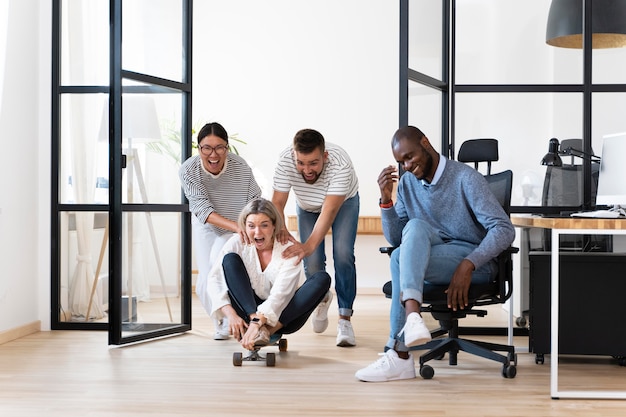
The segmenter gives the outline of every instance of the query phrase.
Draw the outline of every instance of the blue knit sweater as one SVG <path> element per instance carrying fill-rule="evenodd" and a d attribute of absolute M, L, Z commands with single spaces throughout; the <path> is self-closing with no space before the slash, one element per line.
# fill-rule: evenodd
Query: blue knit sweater
<path fill-rule="evenodd" d="M 392 208 L 382 210 L 382 224 L 385 237 L 391 245 L 398 246 L 401 242 L 402 230 L 410 218 L 419 218 L 428 222 L 445 238 L 470 242 L 478 246 L 467 258 L 478 268 L 495 257 L 513 242 L 515 235 L 515 230 L 509 218 L 491 191 L 487 182 L 481 173 L 462 163 L 452 160 L 447 160 L 442 175 L 436 184 L 427 185 L 409 172 L 402 175 L 398 183 L 397 201 Z"/>

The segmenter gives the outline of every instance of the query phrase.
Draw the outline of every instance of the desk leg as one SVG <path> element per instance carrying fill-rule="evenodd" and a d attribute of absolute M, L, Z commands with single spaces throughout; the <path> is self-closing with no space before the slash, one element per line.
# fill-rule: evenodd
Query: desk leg
<path fill-rule="evenodd" d="M 558 341 L 559 333 L 558 329 L 559 317 L 559 259 L 559 250 L 560 234 L 558 229 L 552 229 L 551 244 L 551 340 L 550 363 L 551 368 L 550 375 L 551 396 L 553 399 L 558 398 L 558 364 L 559 360 L 558 355 Z"/>
<path fill-rule="evenodd" d="M 607 234 L 626 234 L 625 229 L 607 231 L 607 229 L 552 229 L 551 268 L 551 341 L 550 357 L 551 367 L 550 371 L 551 391 L 551 395 L 552 399 L 567 398 L 610 399 L 626 399 L 626 391 L 604 391 L 600 390 L 594 391 L 573 390 L 567 391 L 559 391 L 558 387 L 559 339 L 559 297 L 560 277 L 559 272 L 560 268 L 559 243 L 561 233 L 592 234 L 602 233 Z"/>

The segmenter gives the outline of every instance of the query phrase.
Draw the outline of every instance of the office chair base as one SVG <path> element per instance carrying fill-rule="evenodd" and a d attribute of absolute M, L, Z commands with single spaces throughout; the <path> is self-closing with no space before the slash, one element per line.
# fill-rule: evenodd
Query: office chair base
<path fill-rule="evenodd" d="M 478 341 L 450 337 L 446 338 L 433 340 L 422 345 L 410 348 L 409 351 L 420 350 L 429 350 L 419 357 L 420 368 L 419 373 L 425 379 L 431 379 L 434 375 L 434 369 L 425 363 L 433 359 L 442 359 L 447 352 L 449 355 L 449 364 L 453 366 L 457 365 L 457 355 L 460 350 L 481 357 L 502 363 L 502 376 L 505 378 L 514 378 L 516 374 L 517 357 L 514 346 L 504 345 Z M 506 352 L 506 355 L 497 353 L 497 351 Z"/>
<path fill-rule="evenodd" d="M 269 352 L 264 356 L 260 354 L 261 348 L 272 346 L 278 346 L 280 352 L 287 352 L 288 340 L 281 338 L 274 343 L 261 347 L 255 347 L 255 349 L 249 352 L 248 356 L 243 356 L 242 352 L 233 352 L 233 366 L 242 366 L 244 361 L 250 361 L 254 362 L 259 361 L 264 361 L 268 367 L 274 367 L 276 360 L 276 356 L 274 352 Z"/>

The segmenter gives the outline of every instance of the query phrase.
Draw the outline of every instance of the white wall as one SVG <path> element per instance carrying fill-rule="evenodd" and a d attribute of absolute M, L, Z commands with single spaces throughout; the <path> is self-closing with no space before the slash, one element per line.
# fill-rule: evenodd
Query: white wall
<path fill-rule="evenodd" d="M 0 11 L 8 24 L 0 26 L 0 31 L 6 31 L 6 49 L 0 49 L 0 59 L 2 91 L 0 110 L 0 139 L 2 146 L 2 162 L 0 166 L 0 332 L 9 329 L 40 320 L 44 328 L 49 326 L 49 255 L 50 249 L 49 194 L 50 90 L 50 15 L 48 2 L 33 0 L 12 0 L 4 3 Z"/>
<path fill-rule="evenodd" d="M 273 0 L 269 1 L 245 0 L 236 1 L 207 0 L 194 2 L 194 65 L 193 120 L 197 122 L 220 121 L 230 133 L 238 133 L 248 144 L 240 147 L 241 154 L 258 170 L 267 195 L 271 197 L 271 180 L 279 152 L 290 144 L 296 131 L 302 128 L 318 129 L 328 141 L 338 144 L 350 152 L 359 175 L 362 215 L 379 215 L 377 178 L 381 169 L 392 161 L 389 144 L 398 122 L 398 3 L 387 0 L 370 0 L 366 4 L 358 0 L 323 0 L 315 1 Z M 294 213 L 292 197 L 287 212 Z"/>

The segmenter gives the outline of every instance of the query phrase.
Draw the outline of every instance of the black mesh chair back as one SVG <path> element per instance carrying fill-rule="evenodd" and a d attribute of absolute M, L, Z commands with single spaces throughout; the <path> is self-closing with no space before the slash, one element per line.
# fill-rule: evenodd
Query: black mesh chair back
<path fill-rule="evenodd" d="M 487 162 L 487 175 L 491 174 L 491 162 L 499 160 L 498 147 L 498 140 L 491 138 L 483 138 L 481 139 L 471 139 L 462 143 L 458 154 L 458 161 L 466 163 L 474 163 L 474 168 L 479 171 L 479 162 Z"/>

